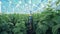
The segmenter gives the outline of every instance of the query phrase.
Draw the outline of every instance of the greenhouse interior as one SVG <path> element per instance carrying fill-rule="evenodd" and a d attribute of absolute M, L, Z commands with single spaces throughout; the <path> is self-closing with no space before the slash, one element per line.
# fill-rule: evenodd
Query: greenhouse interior
<path fill-rule="evenodd" d="M 60 34 L 60 0 L 0 0 L 0 34 Z"/>

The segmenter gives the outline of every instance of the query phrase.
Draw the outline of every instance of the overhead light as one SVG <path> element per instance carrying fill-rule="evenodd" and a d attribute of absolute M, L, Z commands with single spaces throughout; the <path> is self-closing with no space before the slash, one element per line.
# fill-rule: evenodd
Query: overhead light
<path fill-rule="evenodd" d="M 13 2 L 10 1 L 9 3 L 11 4 Z"/>
<path fill-rule="evenodd" d="M 42 9 L 44 6 L 42 3 L 41 5 Z"/>
<path fill-rule="evenodd" d="M 34 3 L 33 6 L 36 6 Z"/>
<path fill-rule="evenodd" d="M 21 1 L 19 1 L 19 4 L 21 4 Z"/>
<path fill-rule="evenodd" d="M 14 9 L 13 7 L 13 11 L 14 13 Z"/>
<path fill-rule="evenodd" d="M 18 4 L 15 6 L 18 7 L 20 5 Z"/>
<path fill-rule="evenodd" d="M 25 4 L 26 7 L 28 4 Z"/>
<path fill-rule="evenodd" d="M 53 0 L 48 0 L 49 2 Z"/>
<path fill-rule="evenodd" d="M 1 0 L 0 3 L 1 5 Z"/>
<path fill-rule="evenodd" d="M 19 2 L 16 6 L 16 7 L 20 6 L 18 5 L 21 4 L 21 1 L 19 1 Z"/>
<path fill-rule="evenodd" d="M 31 0 L 29 2 L 29 4 L 31 4 Z"/>

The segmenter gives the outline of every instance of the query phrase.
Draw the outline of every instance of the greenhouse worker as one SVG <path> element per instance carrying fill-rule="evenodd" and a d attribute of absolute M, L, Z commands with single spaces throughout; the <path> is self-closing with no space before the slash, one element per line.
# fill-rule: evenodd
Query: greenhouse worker
<path fill-rule="evenodd" d="M 32 16 L 31 11 L 30 12 L 27 25 L 28 31 L 27 29 L 27 34 L 35 34 L 33 28 L 33 20 Z"/>

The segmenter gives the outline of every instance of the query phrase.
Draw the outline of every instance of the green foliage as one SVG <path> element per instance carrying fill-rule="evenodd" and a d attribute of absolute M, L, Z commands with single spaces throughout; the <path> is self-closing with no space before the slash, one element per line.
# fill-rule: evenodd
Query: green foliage
<path fill-rule="evenodd" d="M 57 6 L 60 5 L 60 0 L 57 0 L 56 3 Z"/>
<path fill-rule="evenodd" d="M 33 14 L 33 20 L 34 26 L 36 33 L 37 34 L 53 34 L 54 32 L 52 30 L 53 26 L 60 24 L 60 14 L 58 10 L 58 12 L 56 11 L 51 10 L 47 10 L 45 11 L 40 14 L 36 13 L 38 14 Z M 54 31 L 55 31 L 55 30 L 54 29 Z"/>
<path fill-rule="evenodd" d="M 60 11 L 54 11 L 50 9 L 43 12 L 34 14 L 32 14 L 33 20 L 33 28 L 36 33 L 37 34 L 58 34 L 59 33 L 60 23 Z M 1 14 L 0 17 L 0 34 L 27 34 L 26 29 L 27 31 L 26 24 L 28 21 L 28 19 L 29 15 L 25 14 Z"/>
<path fill-rule="evenodd" d="M 0 34 L 26 34 L 26 28 L 25 24 L 28 19 L 27 20 L 28 16 L 29 15 L 25 15 L 21 14 L 23 15 L 17 14 L 4 14 L 0 15 Z"/>
<path fill-rule="evenodd" d="M 53 34 L 58 34 L 58 29 L 60 28 L 60 24 L 53 26 L 52 29 Z M 60 33 L 59 32 L 59 34 L 60 34 Z"/>

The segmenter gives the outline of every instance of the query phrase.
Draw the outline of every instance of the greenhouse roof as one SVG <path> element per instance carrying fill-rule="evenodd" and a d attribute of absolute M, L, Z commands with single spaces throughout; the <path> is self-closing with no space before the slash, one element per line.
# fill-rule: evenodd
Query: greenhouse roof
<path fill-rule="evenodd" d="M 48 0 L 0 0 L 0 4 L 1 8 L 0 9 L 1 11 L 0 12 L 5 13 L 15 13 L 13 12 L 20 13 L 29 13 L 29 11 L 35 12 L 39 11 L 43 11 L 41 10 L 46 7 L 46 5 L 48 2 Z M 52 5 L 55 1 L 51 0 L 53 1 Z"/>

